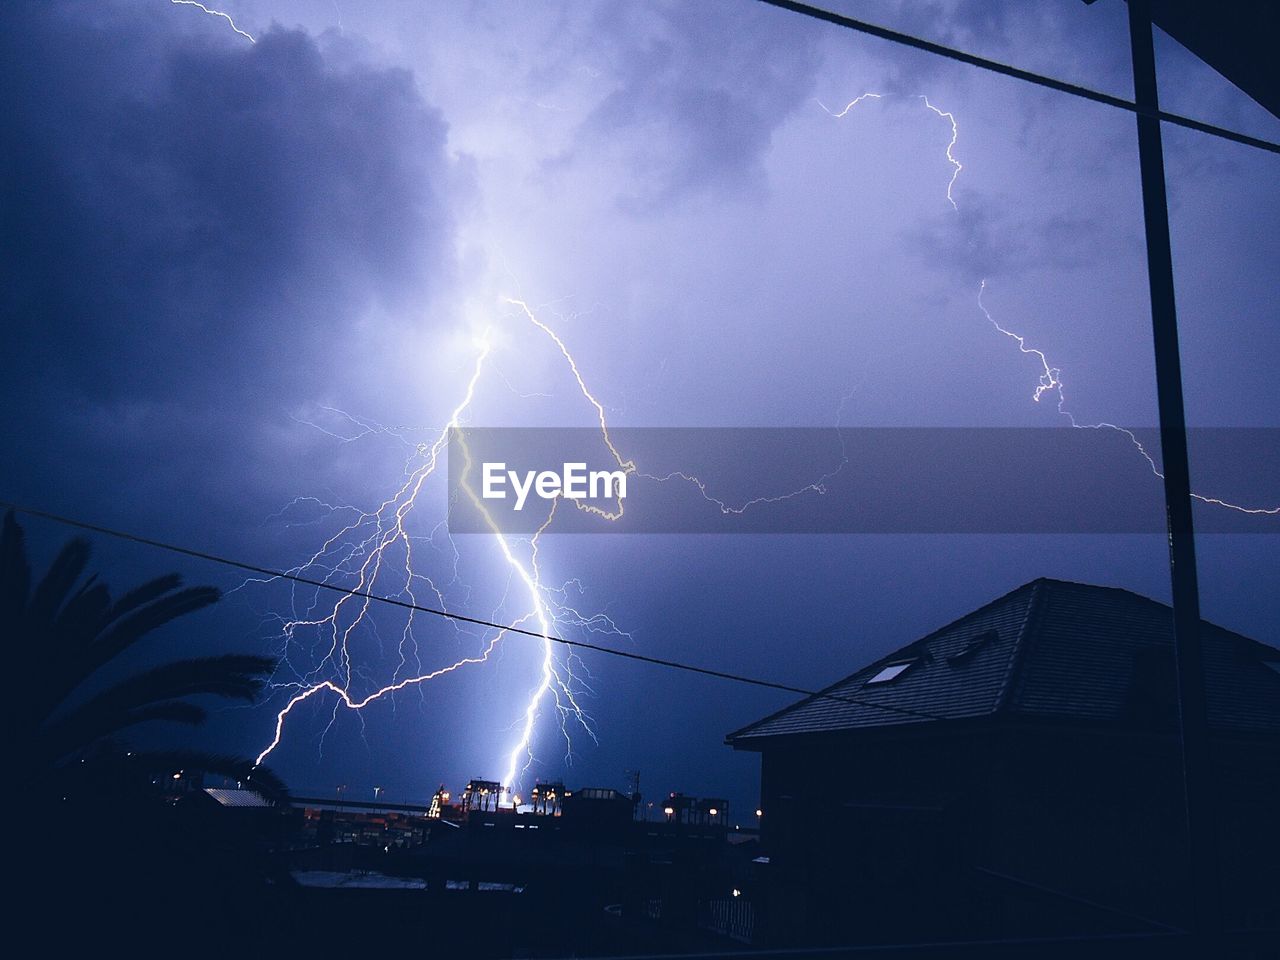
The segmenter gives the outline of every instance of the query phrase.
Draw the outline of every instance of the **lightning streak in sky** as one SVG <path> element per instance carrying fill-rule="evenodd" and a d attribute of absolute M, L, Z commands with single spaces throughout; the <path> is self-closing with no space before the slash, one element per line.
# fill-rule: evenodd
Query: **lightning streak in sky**
<path fill-rule="evenodd" d="M 196 0 L 169 0 L 172 5 L 188 6 L 196 8 L 206 14 L 226 21 L 234 32 L 248 40 L 252 43 L 256 43 L 256 39 L 250 34 L 238 26 L 231 15 L 219 10 L 209 8 Z"/>
<path fill-rule="evenodd" d="M 840 111 L 836 112 L 832 111 L 820 100 L 816 101 L 822 109 L 834 118 L 839 119 L 844 117 L 855 107 L 862 102 L 868 99 L 883 99 L 882 95 L 875 93 L 867 92 L 849 101 Z"/>
<path fill-rule="evenodd" d="M 954 115 L 937 107 L 924 95 L 918 95 L 926 108 L 949 122 L 951 129 L 951 138 L 945 150 L 946 158 L 953 168 L 951 177 L 947 185 L 946 194 L 947 200 L 957 212 L 958 207 L 953 197 L 954 186 L 963 166 L 954 156 L 953 151 L 958 139 L 958 126 Z M 844 107 L 838 111 L 831 110 L 820 100 L 816 101 L 823 110 L 835 119 L 841 119 L 847 116 L 852 109 L 868 99 L 882 100 L 884 95 L 868 92 L 848 101 Z"/>
<path fill-rule="evenodd" d="M 987 321 L 1000 333 L 1016 342 L 1021 353 L 1036 357 L 1042 368 L 1032 399 L 1038 403 L 1046 394 L 1055 394 L 1057 398 L 1056 409 L 1076 429 L 1110 430 L 1126 436 L 1145 460 L 1156 477 L 1163 480 L 1164 476 L 1153 456 L 1130 429 L 1108 422 L 1080 423 L 1067 407 L 1060 369 L 1052 365 L 1042 351 L 1028 345 L 1024 337 L 1002 326 L 990 313 L 983 300 L 987 281 L 983 279 L 980 284 L 978 304 Z M 955 157 L 953 152 L 958 139 L 958 124 L 953 113 L 940 109 L 923 94 L 918 97 L 929 110 L 950 123 L 951 137 L 944 154 L 954 170 L 947 186 L 946 196 L 954 209 L 958 210 L 952 191 L 963 166 Z M 1247 514 L 1260 515 L 1280 515 L 1280 507 L 1250 507 L 1192 492 L 1191 497 L 1202 502 Z M 818 105 L 834 119 L 844 118 L 856 106 L 868 99 L 884 99 L 879 93 L 865 93 L 849 101 L 840 111 L 833 111 L 819 100 Z M 824 485 L 820 482 L 808 488 L 818 493 L 826 492 Z M 762 498 L 756 502 L 767 502 L 767 498 Z"/>
<path fill-rule="evenodd" d="M 1146 461 L 1157 478 L 1163 480 L 1164 476 L 1152 454 L 1148 451 L 1132 430 L 1110 422 L 1080 423 L 1071 411 L 1066 408 L 1066 399 L 1060 370 L 1050 364 L 1045 354 L 1039 349 L 1028 346 L 1025 338 L 1001 325 L 990 313 L 983 300 L 987 284 L 985 278 L 980 284 L 978 305 L 988 322 L 1000 333 L 1016 342 L 1021 353 L 1036 357 L 1042 368 L 1038 383 L 1031 398 L 1038 403 L 1046 394 L 1055 394 L 1057 398 L 1056 408 L 1058 413 L 1065 417 L 1073 428 L 1114 431 L 1127 437 Z M 1193 498 L 1202 502 L 1252 515 L 1280 515 L 1280 506 L 1268 508 L 1252 508 L 1215 498 L 1191 492 Z"/>
<path fill-rule="evenodd" d="M 557 713 L 567 745 L 571 726 L 582 727 L 594 740 L 595 730 L 580 701 L 585 666 L 572 654 L 558 660 L 551 636 L 566 627 L 626 636 L 607 615 L 579 613 L 566 599 L 576 581 L 549 587 L 539 563 L 539 542 L 555 518 L 558 500 L 553 500 L 547 518 L 527 541 L 505 534 L 468 481 L 472 465 L 462 426 L 491 352 L 487 336 L 481 343 L 462 398 L 433 442 L 416 446 L 401 486 L 372 512 L 324 504 L 330 515 L 353 513 L 354 517 L 291 573 L 324 571 L 323 582 L 348 585 L 370 595 L 385 577 L 394 577 L 396 596 L 417 604 L 417 591 L 430 590 L 437 608 L 449 609 L 443 588 L 415 569 L 415 537 L 409 533 L 409 519 L 422 501 L 424 486 L 437 472 L 441 453 L 454 430 L 465 461 L 459 490 L 479 513 L 512 580 L 524 595 L 523 613 L 506 627 L 486 634 L 477 652 L 429 670 L 422 668 L 410 610 L 399 641 L 400 660 L 389 683 L 357 696 L 352 685 L 369 679 L 353 666 L 351 643 L 356 630 L 363 626 L 376 635 L 369 598 L 345 595 L 328 610 L 315 613 L 316 597 L 304 614 L 282 622 L 287 656 L 299 631 L 309 628 L 324 637 L 318 662 L 275 687 L 293 691 L 276 716 L 274 736 L 256 759 L 260 764 L 281 744 L 288 716 L 297 705 L 323 694 L 334 694 L 334 720 L 342 707 L 355 712 L 384 697 L 489 661 L 511 628 L 533 623 L 542 640 L 537 676 L 514 726 L 517 738 L 506 755 L 503 786 L 513 794 L 534 759 L 533 747 L 538 719 L 550 703 Z M 751 508 L 806 495 L 827 493 L 827 483 L 848 463 L 847 456 L 819 479 L 786 494 L 756 497 L 735 506 L 716 498 L 699 477 L 679 471 L 660 476 L 640 472 L 615 446 L 604 407 L 586 383 L 578 363 L 562 338 L 522 299 L 503 300 L 551 343 L 594 415 L 601 441 L 621 471 L 653 482 L 685 481 L 723 513 L 740 514 Z M 1159 466 L 1131 430 L 1110 423 L 1080 424 L 1067 408 L 1060 370 L 1024 338 L 996 321 L 984 303 L 985 279 L 979 291 L 978 305 L 993 328 L 1016 343 L 1021 353 L 1035 357 L 1042 369 L 1032 400 L 1038 402 L 1048 394 L 1057 395 L 1057 411 L 1077 429 L 1111 429 L 1126 435 L 1160 478 Z M 945 192 L 948 202 L 958 211 L 952 192 L 963 165 L 953 156 L 959 131 L 955 117 L 920 95 L 925 107 L 950 123 L 951 137 L 944 153 L 953 170 Z M 355 429 L 354 435 L 325 431 L 343 441 L 393 431 L 342 414 Z M 609 510 L 577 500 L 574 505 L 611 521 L 623 516 L 621 496 Z M 1246 513 L 1278 514 L 1278 508 L 1250 508 L 1193 493 L 1197 500 Z M 882 99 L 881 94 L 865 93 L 834 112 L 818 101 L 823 110 L 838 120 L 867 99 Z M 231 23 L 230 17 L 189 0 L 171 1 L 196 6 Z M 455 547 L 453 577 L 457 580 L 457 553 Z M 495 370 L 508 389 L 512 386 Z"/>
<path fill-rule="evenodd" d="M 953 208 L 958 211 L 958 207 L 952 195 L 953 188 L 963 166 L 952 154 L 958 138 L 958 127 L 954 114 L 942 110 L 930 102 L 927 96 L 920 95 L 920 98 L 928 109 L 940 117 L 949 121 L 952 134 L 946 149 L 946 157 L 953 168 L 952 175 L 948 183 L 946 195 Z"/>
<path fill-rule="evenodd" d="M 418 448 L 401 486 L 372 512 L 356 511 L 356 517 L 327 539 L 309 559 L 290 572 L 325 570 L 324 583 L 355 579 L 352 589 L 371 594 L 379 580 L 392 575 L 400 596 L 416 604 L 419 589 L 431 590 L 437 607 L 448 608 L 442 589 L 414 568 L 414 537 L 409 531 L 409 518 L 422 501 L 425 484 L 436 474 L 452 431 L 465 458 L 459 487 L 485 523 L 505 565 L 527 595 L 526 612 L 509 625 L 516 628 L 532 622 L 543 639 L 538 677 L 518 721 L 518 736 L 507 757 L 503 784 L 513 792 L 533 759 L 533 741 L 538 718 L 549 701 L 558 714 L 567 744 L 569 724 L 580 726 L 594 740 L 594 727 L 582 706 L 577 690 L 585 688 L 583 667 L 574 654 L 558 661 L 551 638 L 556 627 L 572 627 L 599 633 L 623 635 L 610 618 L 602 614 L 584 614 L 556 597 L 566 597 L 568 586 L 548 587 L 538 562 L 539 539 L 555 518 L 555 500 L 546 520 L 527 543 L 505 535 L 468 480 L 473 466 L 462 427 L 492 350 L 487 336 L 481 343 L 463 395 L 434 441 Z M 392 681 L 360 697 L 352 693 L 354 683 L 363 677 L 353 670 L 351 646 L 355 632 L 363 626 L 375 630 L 369 615 L 371 599 L 344 594 L 327 612 L 288 619 L 282 629 L 288 646 L 302 629 L 319 630 L 328 648 L 314 667 L 275 687 L 294 691 L 277 714 L 273 738 L 258 755 L 261 764 L 282 742 L 287 717 L 296 706 L 324 692 L 336 695 L 335 712 L 342 707 L 356 712 L 387 695 L 421 685 L 469 666 L 488 662 L 508 631 L 494 631 L 478 653 L 436 668 L 400 676 L 411 655 L 418 657 L 411 610 L 400 638 L 400 662 Z M 581 393 L 595 413 L 603 442 L 622 469 L 631 472 L 635 466 L 618 452 L 610 435 L 604 407 L 590 390 L 566 344 L 524 301 L 508 298 L 504 301 L 551 341 L 567 365 Z M 608 520 L 621 515 L 621 500 L 615 512 L 595 511 Z M 370 430 L 362 423 L 362 435 Z"/>

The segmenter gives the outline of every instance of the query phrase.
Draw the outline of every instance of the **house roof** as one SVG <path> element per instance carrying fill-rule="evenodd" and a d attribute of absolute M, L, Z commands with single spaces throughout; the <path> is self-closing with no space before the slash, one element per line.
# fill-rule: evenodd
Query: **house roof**
<path fill-rule="evenodd" d="M 960 721 L 1006 714 L 1071 721 L 1125 721 L 1146 697 L 1173 706 L 1172 610 L 1166 605 L 1123 589 L 1089 585 L 1041 578 L 1024 585 L 924 637 L 877 660 L 819 692 L 728 735 L 726 743 L 750 750 L 775 737 Z M 1207 622 L 1202 633 L 1210 726 L 1218 730 L 1280 733 L 1280 651 Z M 885 670 L 906 663 L 906 670 Z"/>
<path fill-rule="evenodd" d="M 248 807 L 269 807 L 273 804 L 256 791 L 243 789 L 205 788 L 204 792 L 222 806 L 243 808 Z"/>

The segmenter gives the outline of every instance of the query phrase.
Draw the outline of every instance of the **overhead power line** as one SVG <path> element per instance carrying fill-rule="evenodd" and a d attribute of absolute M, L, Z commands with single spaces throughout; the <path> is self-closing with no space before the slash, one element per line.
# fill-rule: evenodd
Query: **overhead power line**
<path fill-rule="evenodd" d="M 26 515 L 137 544 L 275 579 L 284 580 L 454 621 L 547 641 L 570 648 L 590 651 L 622 659 L 748 685 L 874 709 L 915 719 L 940 720 L 946 718 L 937 714 L 818 691 L 780 682 L 637 653 L 542 633 L 537 631 L 426 606 L 402 599 L 369 592 L 284 571 L 111 528 L 1 499 L 0 505 Z"/>
<path fill-rule="evenodd" d="M 1161 110 L 1150 110 L 1131 101 L 1055 78 L 1039 74 L 881 26 L 792 0 L 759 0 L 765 4 L 932 54 L 1079 98 L 1099 103 L 1259 149 L 1280 155 L 1280 144 L 1258 138 L 1219 126 Z"/>

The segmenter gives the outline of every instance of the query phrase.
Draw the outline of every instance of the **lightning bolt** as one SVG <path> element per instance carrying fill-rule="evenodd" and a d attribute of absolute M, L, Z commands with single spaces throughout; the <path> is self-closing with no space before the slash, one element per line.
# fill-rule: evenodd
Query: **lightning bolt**
<path fill-rule="evenodd" d="M 487 334 L 482 340 L 463 395 L 433 442 L 417 449 L 400 487 L 373 511 L 354 510 L 356 515 L 290 574 L 325 569 L 324 583 L 354 576 L 354 589 L 366 594 L 394 568 L 399 595 L 416 604 L 419 581 L 428 585 L 439 608 L 448 608 L 442 589 L 415 570 L 414 543 L 408 524 L 430 478 L 437 473 L 443 451 L 452 431 L 464 456 L 459 489 L 483 519 L 502 560 L 527 597 L 527 611 L 507 628 L 492 633 L 479 653 L 405 677 L 398 676 L 417 649 L 411 610 L 401 637 L 400 662 L 392 681 L 361 697 L 352 693 L 352 685 L 360 677 L 353 667 L 351 645 L 355 632 L 363 626 L 374 629 L 369 616 L 372 600 L 345 594 L 323 615 L 295 617 L 282 623 L 287 648 L 302 629 L 322 630 L 328 650 L 313 668 L 276 687 L 293 691 L 277 713 L 273 737 L 256 758 L 260 764 L 282 743 L 287 719 L 296 706 L 324 693 L 335 694 L 335 709 L 358 710 L 389 695 L 489 661 L 510 629 L 533 623 L 543 640 L 537 680 L 517 721 L 518 737 L 506 756 L 504 787 L 513 793 L 534 759 L 534 742 L 538 719 L 549 705 L 557 712 L 569 757 L 572 750 L 569 728 L 579 727 L 595 740 L 595 729 L 582 704 L 579 691 L 590 693 L 584 664 L 573 654 L 557 660 L 552 638 L 557 627 L 626 636 L 605 614 L 584 614 L 566 602 L 574 581 L 556 587 L 548 586 L 539 562 L 539 540 L 555 519 L 557 499 L 544 522 L 527 542 L 528 556 L 521 556 L 520 542 L 503 531 L 469 481 L 473 465 L 462 427 L 492 350 Z M 522 299 L 503 299 L 553 344 L 595 416 L 603 443 L 622 470 L 634 472 L 634 463 L 623 457 L 613 442 L 604 406 L 589 388 L 569 347 Z M 324 431 L 346 442 L 382 429 L 342 413 L 354 430 L 353 435 Z M 623 514 L 620 498 L 614 510 L 594 510 L 605 519 L 615 519 Z"/>
<path fill-rule="evenodd" d="M 1033 401 L 1038 402 L 1047 394 L 1057 395 L 1056 408 L 1058 413 L 1067 419 L 1071 427 L 1081 429 L 1114 431 L 1125 436 L 1145 460 L 1156 477 L 1163 480 L 1164 476 L 1153 456 L 1146 448 L 1132 430 L 1110 422 L 1081 423 L 1066 406 L 1065 390 L 1060 369 L 1050 363 L 1044 352 L 1027 344 L 1026 338 L 1001 325 L 991 314 L 983 300 L 988 282 L 983 278 L 979 288 L 978 305 L 985 318 L 997 331 L 1015 342 L 1021 353 L 1035 357 L 1042 367 L 1037 385 L 1032 395 Z M 1252 515 L 1280 515 L 1280 507 L 1250 507 L 1193 492 L 1191 497 L 1205 503 Z"/>
<path fill-rule="evenodd" d="M 952 167 L 952 174 L 946 188 L 946 199 L 958 213 L 958 207 L 953 196 L 953 189 L 963 167 L 953 154 L 958 138 L 958 125 L 953 113 L 942 110 L 936 106 L 924 95 L 918 95 L 918 99 L 922 101 L 927 109 L 949 122 L 951 130 L 951 138 L 945 150 L 945 157 Z M 883 95 L 877 93 L 869 92 L 860 95 L 849 101 L 838 111 L 831 110 L 819 99 L 814 99 L 821 109 L 835 119 L 844 119 L 856 106 L 869 99 L 879 100 L 884 99 Z"/>
<path fill-rule="evenodd" d="M 492 350 L 487 335 L 481 344 L 462 398 L 433 442 L 417 451 L 423 460 L 407 468 L 407 477 L 398 489 L 371 512 L 335 506 L 312 497 L 305 500 L 329 512 L 350 511 L 356 514 L 290 574 L 325 570 L 324 583 L 354 575 L 353 589 L 366 595 L 394 567 L 398 594 L 416 604 L 416 583 L 426 582 L 438 607 L 448 608 L 443 590 L 415 570 L 413 540 L 407 521 L 421 501 L 423 488 L 438 469 L 451 431 L 463 456 L 458 489 L 480 516 L 509 572 L 526 595 L 526 612 L 509 626 L 534 624 L 542 642 L 537 678 L 516 724 L 517 736 L 506 756 L 503 786 L 512 795 L 535 759 L 534 742 L 539 718 L 549 706 L 558 716 L 568 759 L 572 753 L 571 729 L 581 728 L 595 741 L 595 728 L 583 705 L 578 690 L 590 693 L 585 666 L 573 653 L 558 661 L 553 640 L 558 626 L 628 637 L 606 614 L 585 614 L 569 603 L 569 592 L 582 584 L 572 580 L 558 587 L 549 587 L 539 561 L 540 539 L 554 521 L 560 500 L 554 500 L 545 520 L 527 542 L 528 557 L 521 556 L 519 541 L 506 534 L 469 481 L 474 465 L 463 425 Z M 358 711 L 387 696 L 489 661 L 509 630 L 493 632 L 480 652 L 437 668 L 399 677 L 416 647 L 411 611 L 401 638 L 399 666 L 392 681 L 360 697 L 351 692 L 358 677 L 350 648 L 357 629 L 370 624 L 371 599 L 345 594 L 322 616 L 305 615 L 284 621 L 282 630 L 288 645 L 303 629 L 322 630 L 327 648 L 316 666 L 277 686 L 292 693 L 277 713 L 272 738 L 255 759 L 260 764 L 282 743 L 287 719 L 296 707 L 321 694 L 334 694 L 336 710 Z M 679 478 L 695 485 L 703 497 L 730 513 L 741 513 L 753 506 L 785 500 L 809 492 L 825 492 L 825 484 L 845 463 L 811 485 L 778 497 L 758 497 L 736 507 L 712 497 L 707 484 L 692 474 L 638 474 L 636 464 L 617 449 L 605 407 L 588 385 L 579 364 L 566 343 L 524 300 L 506 297 L 502 300 L 551 343 L 593 414 L 602 443 L 620 470 L 659 482 Z M 316 427 L 344 443 L 386 430 L 361 419 L 333 410 L 346 422 L 347 433 Z M 611 522 L 624 514 L 620 495 L 609 510 L 574 500 L 574 505 Z M 391 557 L 398 548 L 398 562 Z"/>
<path fill-rule="evenodd" d="M 626 475 L 636 471 L 635 462 L 624 458 L 615 446 L 609 432 L 605 409 L 598 399 L 589 390 L 575 361 L 562 339 L 549 327 L 535 316 L 528 304 L 523 301 L 504 297 L 505 302 L 520 309 L 531 323 L 553 341 L 566 362 L 583 396 L 595 410 L 603 441 L 617 465 Z M 575 500 L 575 505 L 587 512 L 595 514 L 609 520 L 619 519 L 623 512 L 621 497 L 617 497 L 615 510 L 610 511 Z"/>
<path fill-rule="evenodd" d="M 853 397 L 851 393 L 842 397 L 837 407 L 835 419 L 836 434 L 840 445 L 840 459 L 837 465 L 809 483 L 790 491 L 775 495 L 761 495 L 733 504 L 714 495 L 708 483 L 693 474 L 678 470 L 660 475 L 638 472 L 637 477 L 660 483 L 676 480 L 684 481 L 694 487 L 702 498 L 717 508 L 722 515 L 743 515 L 753 508 L 781 503 L 810 494 L 822 496 L 828 492 L 828 484 L 849 465 L 847 445 L 843 434 L 840 430 L 845 405 Z"/>
<path fill-rule="evenodd" d="M 210 8 L 195 0 L 170 0 L 171 5 L 187 6 L 194 7 L 206 14 L 226 21 L 235 33 L 256 44 L 256 39 L 250 34 L 238 26 L 232 16 L 225 12 Z"/>
<path fill-rule="evenodd" d="M 958 213 L 958 207 L 952 195 L 953 188 L 963 166 L 952 154 L 958 138 L 958 127 L 954 114 L 942 110 L 930 102 L 927 96 L 921 94 L 919 97 L 928 109 L 940 117 L 949 121 L 951 129 L 951 138 L 946 148 L 946 158 L 953 168 L 952 175 L 947 186 L 946 197 L 953 207 Z"/>
<path fill-rule="evenodd" d="M 309 668 L 274 686 L 290 694 L 276 714 L 273 737 L 256 758 L 260 764 L 281 744 L 289 716 L 296 706 L 321 695 L 334 696 L 333 723 L 341 709 L 356 712 L 388 696 L 490 661 L 511 629 L 533 624 L 542 642 L 535 681 L 513 725 L 515 739 L 505 756 L 503 784 L 506 795 L 513 795 L 532 764 L 539 719 L 554 708 L 566 745 L 566 761 L 572 757 L 571 729 L 581 728 L 594 740 L 597 735 L 580 697 L 591 692 L 584 664 L 572 653 L 557 659 L 553 637 L 566 628 L 629 636 L 604 614 L 583 614 L 570 601 L 570 593 L 583 587 L 574 579 L 555 587 L 548 584 L 540 563 L 539 543 L 556 518 L 559 500 L 553 500 L 545 520 L 527 541 L 505 534 L 469 482 L 473 465 L 463 425 L 491 356 L 489 336 L 482 337 L 464 393 L 433 442 L 415 446 L 399 488 L 370 512 L 309 497 L 294 501 L 321 508 L 328 516 L 352 516 L 291 574 L 324 571 L 323 583 L 350 583 L 358 593 L 372 594 L 385 577 L 395 577 L 396 595 L 417 604 L 419 590 L 429 590 L 438 609 L 450 609 L 445 593 L 458 579 L 458 551 L 453 547 L 453 580 L 442 587 L 416 569 L 414 544 L 423 539 L 410 534 L 409 520 L 423 499 L 423 489 L 438 470 L 441 452 L 452 433 L 465 459 L 458 491 L 480 515 L 510 579 L 523 597 L 523 613 L 504 627 L 482 635 L 479 651 L 431 669 L 422 668 L 411 610 L 398 639 L 399 662 L 389 682 L 361 696 L 352 685 L 369 678 L 353 664 L 352 640 L 362 627 L 375 635 L 370 598 L 345 595 L 325 611 L 316 611 L 317 597 L 300 613 L 282 620 L 286 658 L 300 632 L 312 630 L 323 637 L 323 655 Z M 810 483 L 783 495 L 755 497 L 735 505 L 715 497 L 703 480 L 682 470 L 660 475 L 644 473 L 616 447 L 604 406 L 590 388 L 569 346 L 524 300 L 504 296 L 504 303 L 551 344 L 592 413 L 602 443 L 620 470 L 652 482 L 685 481 L 723 513 L 732 514 L 805 495 L 825 495 L 830 481 L 849 463 L 846 454 L 835 467 Z M 1032 400 L 1055 394 L 1057 411 L 1077 429 L 1111 429 L 1126 435 L 1160 478 L 1157 462 L 1130 429 L 1111 423 L 1081 424 L 1067 408 L 1061 371 L 1025 338 L 1000 324 L 985 307 L 985 279 L 977 296 L 980 309 L 995 331 L 1014 341 L 1022 354 L 1035 357 L 1042 368 Z M 957 211 L 953 190 L 963 166 L 953 153 L 959 136 L 956 117 L 920 95 L 926 108 L 949 123 L 952 132 L 944 154 L 952 169 L 945 195 Z M 340 432 L 312 424 L 343 443 L 394 430 L 329 409 L 346 422 Z M 574 506 L 612 522 L 624 514 L 620 495 L 608 509 L 575 499 Z M 1280 508 L 1250 508 L 1193 493 L 1201 501 L 1246 513 L 1277 514 Z M 832 118 L 842 119 L 861 103 L 883 96 L 866 92 L 836 111 L 818 103 Z M 497 621 L 509 598 L 504 595 L 491 619 Z M 190 0 L 171 0 L 200 7 L 209 13 L 231 19 Z M 495 368 L 495 376 L 515 394 L 512 384 Z M 430 544 L 444 524 L 436 524 L 427 540 Z"/>
<path fill-rule="evenodd" d="M 829 108 L 819 99 L 814 99 L 822 109 L 834 118 L 839 119 L 843 118 L 855 107 L 867 99 L 883 99 L 881 94 L 868 92 L 856 97 L 848 102 L 842 109 L 837 112 L 833 111 Z"/>
<path fill-rule="evenodd" d="M 1039 403 L 1046 394 L 1057 395 L 1056 409 L 1075 429 L 1110 430 L 1124 435 L 1148 464 L 1154 475 L 1163 481 L 1164 477 L 1155 458 L 1131 429 L 1109 422 L 1081 423 L 1067 407 L 1061 370 L 1050 363 L 1044 352 L 1027 344 L 1026 338 L 1003 326 L 991 315 L 984 302 L 987 281 L 982 279 L 977 302 L 981 312 L 994 329 L 1015 342 L 1023 354 L 1034 356 L 1042 368 L 1031 399 Z M 954 209 L 959 210 L 952 192 L 963 166 L 953 153 L 958 139 L 958 124 L 953 113 L 940 109 L 924 95 L 918 95 L 926 108 L 950 123 L 951 137 L 945 151 L 946 160 L 952 165 L 952 175 L 947 185 L 946 196 Z M 1250 507 L 1192 491 L 1191 497 L 1204 503 L 1252 515 L 1280 515 L 1280 507 Z M 840 111 L 833 111 L 820 100 L 815 102 L 833 118 L 840 119 L 867 99 L 883 99 L 882 94 L 865 93 L 847 102 Z M 807 489 L 817 493 L 825 493 L 825 484 L 821 480 Z M 749 504 L 770 502 L 770 498 L 759 498 Z M 707 494 L 703 494 L 714 502 L 720 503 Z M 823 479 L 830 479 L 838 469 Z M 792 494 L 776 499 L 788 499 Z"/>

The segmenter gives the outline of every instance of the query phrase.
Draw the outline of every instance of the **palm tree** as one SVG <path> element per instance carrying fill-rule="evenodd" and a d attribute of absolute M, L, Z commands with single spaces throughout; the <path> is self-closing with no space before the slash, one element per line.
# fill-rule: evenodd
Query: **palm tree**
<path fill-rule="evenodd" d="M 80 788 L 100 789 L 105 779 L 121 783 L 160 771 L 190 769 L 231 776 L 269 797 L 284 798 L 288 791 L 278 777 L 247 759 L 192 750 L 126 753 L 114 738 L 141 724 L 160 720 L 197 726 L 206 718 L 206 711 L 188 698 L 212 695 L 253 702 L 274 665 L 272 658 L 240 654 L 174 660 L 110 684 L 102 679 L 103 670 L 158 627 L 217 602 L 221 594 L 215 587 L 182 587 L 178 574 L 157 577 L 113 600 L 108 587 L 95 576 L 85 576 L 91 548 L 84 538 L 73 538 L 63 547 L 42 579 L 33 585 L 23 531 L 9 510 L 0 533 L 0 629 L 5 659 L 4 697 L 14 708 L 16 746 L 29 781 L 63 795 Z"/>

